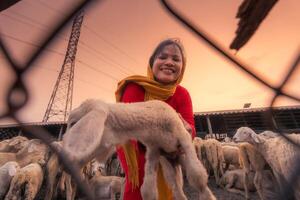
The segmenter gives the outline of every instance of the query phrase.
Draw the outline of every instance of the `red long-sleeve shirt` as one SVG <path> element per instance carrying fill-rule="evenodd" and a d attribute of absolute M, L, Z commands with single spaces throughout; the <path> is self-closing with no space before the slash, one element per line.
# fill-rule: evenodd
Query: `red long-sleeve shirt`
<path fill-rule="evenodd" d="M 117 152 L 120 161 L 126 176 L 126 180 L 124 194 L 124 200 L 142 200 L 141 194 L 140 192 L 140 188 L 143 182 L 145 161 L 145 150 L 142 145 L 135 141 L 131 141 L 135 147 L 136 151 L 138 164 L 139 184 L 138 188 L 134 189 L 129 181 L 128 176 L 128 167 L 126 161 L 124 152 L 122 149 L 118 149 Z M 169 97 L 165 102 L 174 108 L 191 126 L 193 130 L 192 137 L 196 136 L 195 135 L 194 120 L 193 114 L 192 103 L 189 93 L 183 86 L 178 85 L 175 92 L 173 96 Z M 121 102 L 128 102 L 126 103 L 135 102 L 140 102 L 144 101 L 145 91 L 143 87 L 135 83 L 129 83 L 124 90 L 121 100 Z"/>

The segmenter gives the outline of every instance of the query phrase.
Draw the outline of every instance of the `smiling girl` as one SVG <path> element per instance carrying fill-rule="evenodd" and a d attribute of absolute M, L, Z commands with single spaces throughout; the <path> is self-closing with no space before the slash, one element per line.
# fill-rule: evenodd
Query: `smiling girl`
<path fill-rule="evenodd" d="M 186 64 L 186 59 L 184 49 L 182 45 L 178 39 L 168 39 L 163 41 L 156 47 L 149 60 L 149 65 L 147 69 L 147 77 L 137 75 L 128 77 L 118 83 L 118 88 L 116 92 L 116 97 L 117 101 L 126 103 L 148 101 L 148 100 L 157 99 L 167 103 L 176 110 L 185 125 L 190 131 L 193 138 L 195 135 L 194 120 L 193 115 L 192 102 L 188 91 L 183 87 L 179 85 L 183 77 Z M 118 156 L 125 174 L 126 180 L 123 200 L 142 200 L 140 189 L 143 182 L 145 161 L 145 155 L 146 149 L 142 144 L 136 141 L 130 141 L 129 143 L 117 149 Z M 173 199 L 171 191 L 168 187 L 164 180 L 161 168 L 159 166 L 157 182 L 159 195 L 159 200 L 166 200 Z"/>

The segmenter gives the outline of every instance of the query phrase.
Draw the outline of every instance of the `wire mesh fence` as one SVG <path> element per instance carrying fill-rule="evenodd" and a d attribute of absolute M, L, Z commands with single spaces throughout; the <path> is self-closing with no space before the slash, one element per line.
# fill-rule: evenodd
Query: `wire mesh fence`
<path fill-rule="evenodd" d="M 21 65 L 17 61 L 13 59 L 12 54 L 0 34 L 0 47 L 16 78 L 11 84 L 7 86 L 6 103 L 7 109 L 2 113 L 0 113 L 0 119 L 5 118 L 10 118 L 20 125 L 21 130 L 29 132 L 36 138 L 43 140 L 55 153 L 57 153 L 65 169 L 70 172 L 70 173 L 77 183 L 78 186 L 88 199 L 93 199 L 89 188 L 79 175 L 79 168 L 65 156 L 63 151 L 60 151 L 51 143 L 57 139 L 52 136 L 50 132 L 41 127 L 28 127 L 21 125 L 23 124 L 17 114 L 26 104 L 30 99 L 29 91 L 28 87 L 22 78 L 30 69 L 34 67 L 34 63 L 43 52 L 43 51 L 62 30 L 65 25 L 82 9 L 88 10 L 88 8 L 93 2 L 101 3 L 102 1 L 85 0 L 76 7 L 69 11 L 65 18 L 58 22 L 55 27 L 41 39 L 41 47 L 32 53 L 26 60 L 25 64 Z M 274 86 L 264 79 L 250 70 L 250 67 L 237 57 L 230 53 L 227 49 L 217 42 L 207 33 L 182 14 L 167 1 L 165 0 L 161 0 L 161 5 L 165 10 L 169 14 L 179 23 L 194 34 L 200 41 L 205 43 L 211 48 L 215 50 L 216 54 L 219 54 L 232 63 L 234 67 L 242 70 L 251 78 L 275 92 L 274 95 L 269 104 L 269 110 L 266 112 L 264 120 L 275 130 L 292 145 L 294 145 L 298 148 L 300 146 L 290 139 L 279 129 L 273 124 L 271 117 L 273 114 L 273 106 L 279 97 L 283 96 L 300 102 L 300 97 L 294 94 L 290 94 L 284 90 L 284 87 L 298 66 L 300 58 L 300 52 L 297 52 L 296 57 L 290 65 L 289 70 L 287 74 L 282 74 L 282 80 L 280 85 Z M 292 187 L 300 177 L 300 159 L 298 156 L 296 164 L 291 173 L 290 178 L 284 186 L 282 194 L 282 200 L 286 196 Z M 9 138 L 18 134 L 16 131 L 12 133 L 2 133 L 1 139 Z"/>

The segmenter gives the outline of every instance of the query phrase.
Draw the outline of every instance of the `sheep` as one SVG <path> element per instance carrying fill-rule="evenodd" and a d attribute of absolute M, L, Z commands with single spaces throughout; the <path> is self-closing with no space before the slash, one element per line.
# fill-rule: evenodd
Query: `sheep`
<path fill-rule="evenodd" d="M 47 178 L 46 179 L 46 189 L 45 200 L 51 200 L 53 196 L 55 199 L 56 195 L 56 189 L 58 185 L 59 178 L 61 175 L 61 167 L 59 163 L 58 156 L 54 153 L 53 152 L 49 159 L 46 166 L 46 170 L 45 168 Z"/>
<path fill-rule="evenodd" d="M 22 149 L 23 147 L 27 145 L 28 139 L 25 137 L 21 136 L 17 136 L 10 139 L 7 139 L 0 142 L 0 152 L 6 152 L 15 153 Z"/>
<path fill-rule="evenodd" d="M 210 170 L 210 166 L 208 162 L 205 149 L 204 144 L 205 140 L 200 139 L 202 138 L 196 137 L 193 140 L 193 142 L 196 152 L 198 158 L 202 163 L 207 171 L 208 174 Z"/>
<path fill-rule="evenodd" d="M 19 163 L 13 162 L 7 162 L 7 163 L 3 165 L 0 169 L 0 199 L 3 199 L 6 193 L 9 188 L 10 183 L 12 178 L 13 178 L 16 173 L 20 168 L 18 164 Z"/>
<path fill-rule="evenodd" d="M 9 152 L 0 153 L 0 166 L 1 166 L 7 162 L 11 161 L 15 161 L 22 167 L 34 162 L 38 162 L 39 164 L 44 165 L 46 162 L 48 155 L 49 149 L 41 140 L 37 139 L 31 139 L 26 145 L 26 146 L 16 153 L 7 153 Z"/>
<path fill-rule="evenodd" d="M 61 196 L 68 200 L 74 200 L 77 195 L 77 187 L 76 183 L 70 174 L 69 174 L 65 171 L 63 171 L 61 176 L 60 177 L 58 185 L 58 188 L 60 196 Z M 88 183 L 90 179 L 91 179 L 95 176 L 99 175 L 100 173 L 98 168 L 96 167 L 100 165 L 99 164 L 94 158 L 93 160 L 89 162 L 80 170 L 80 174 L 82 178 L 83 179 Z M 93 184 L 89 184 L 92 186 L 93 188 Z M 99 197 L 95 196 L 96 199 Z"/>
<path fill-rule="evenodd" d="M 230 137 L 226 136 L 223 141 L 225 143 L 231 143 L 232 141 L 232 139 Z"/>
<path fill-rule="evenodd" d="M 97 199 L 105 199 L 105 198 L 109 199 L 114 200 L 117 193 L 120 193 L 122 197 L 122 195 L 124 187 L 125 179 L 121 177 L 115 176 L 104 176 L 100 173 L 97 173 L 96 175 L 92 177 L 89 181 L 89 185 L 90 185 L 94 194 L 94 197 Z"/>
<path fill-rule="evenodd" d="M 224 146 L 222 143 L 222 149 L 224 158 L 225 166 L 224 171 L 228 171 L 227 170 L 231 164 L 232 165 L 235 166 L 236 169 L 240 168 L 240 164 L 239 150 L 238 146 L 233 146 L 229 144 L 226 143 Z"/>
<path fill-rule="evenodd" d="M 265 138 L 266 139 L 273 138 L 279 136 L 279 134 L 272 131 L 266 130 L 268 131 L 264 131 L 259 134 L 261 136 Z"/>
<path fill-rule="evenodd" d="M 265 195 L 267 193 L 264 191 L 263 184 L 263 174 L 264 170 L 267 165 L 266 161 L 265 160 L 259 151 L 252 145 L 248 143 L 241 143 L 239 146 L 240 153 L 240 157 L 244 171 L 245 175 L 244 176 L 244 180 L 245 198 L 248 199 L 249 197 L 249 192 L 248 194 L 250 181 L 249 178 L 249 173 L 251 173 L 250 168 L 255 171 L 254 180 L 254 184 L 257 190 L 259 196 L 261 200 L 268 199 Z"/>
<path fill-rule="evenodd" d="M 294 168 L 299 161 L 300 155 L 299 147 L 295 146 L 295 145 L 288 142 L 282 137 L 278 137 L 266 139 L 256 134 L 251 128 L 247 127 L 242 127 L 238 129 L 233 138 L 235 142 L 248 142 L 254 145 L 257 151 L 261 153 L 263 157 L 270 166 L 272 170 L 279 185 L 280 190 L 281 192 L 283 188 L 287 183 L 287 181 L 292 174 L 298 173 L 294 171 Z M 300 199 L 300 179 L 298 179 L 291 189 L 295 190 L 291 194 L 298 200 Z M 292 140 L 299 145 L 300 143 L 300 135 L 290 134 L 288 137 Z"/>
<path fill-rule="evenodd" d="M 234 193 L 241 194 L 239 195 L 245 196 L 244 192 L 241 191 L 244 190 L 244 171 L 241 169 L 236 169 L 234 170 L 226 171 L 223 175 L 220 180 L 220 185 L 224 187 L 227 191 Z M 249 182 L 248 186 L 248 190 L 253 191 L 255 191 L 255 187 L 253 183 L 254 176 L 254 172 L 249 172 L 248 175 L 248 180 Z"/>
<path fill-rule="evenodd" d="M 11 181 L 10 187 L 8 192 L 6 195 L 5 200 L 18 199 L 32 200 L 34 199 L 42 184 L 43 180 L 43 171 L 41 167 L 38 163 L 32 163 L 22 168 L 18 171 L 17 172 Z"/>
<path fill-rule="evenodd" d="M 208 176 L 202 164 L 198 159 L 192 143 L 191 135 L 187 131 L 178 115 L 174 109 L 164 102 L 156 100 L 134 103 L 123 103 L 109 104 L 99 100 L 87 100 L 71 112 L 68 121 L 67 130 L 63 137 L 63 150 L 72 160 L 82 166 L 96 156 L 99 161 L 106 159 L 105 152 L 108 152 L 112 146 L 125 143 L 131 139 L 137 140 L 144 144 L 147 148 L 144 181 L 141 189 L 142 199 L 157 199 L 156 171 L 159 163 L 159 159 L 162 152 L 170 154 L 177 152 L 180 147 L 185 153 L 185 158 L 179 155 L 179 162 L 186 170 L 189 183 L 194 187 L 199 190 L 200 199 L 215 199 L 207 184 Z M 177 188 L 177 190 L 182 190 L 182 188 Z"/>
<path fill-rule="evenodd" d="M 76 185 L 70 174 L 69 174 L 66 172 L 64 170 L 59 181 L 59 191 L 61 196 L 65 196 L 65 199 L 68 200 L 74 200 L 76 195 L 77 189 Z"/>
<path fill-rule="evenodd" d="M 214 176 L 217 184 L 219 184 L 219 180 L 222 175 L 224 174 L 222 165 L 224 162 L 224 157 L 221 144 L 215 139 L 206 139 L 208 140 L 204 140 L 204 144 L 205 153 L 208 163 L 213 170 Z"/>

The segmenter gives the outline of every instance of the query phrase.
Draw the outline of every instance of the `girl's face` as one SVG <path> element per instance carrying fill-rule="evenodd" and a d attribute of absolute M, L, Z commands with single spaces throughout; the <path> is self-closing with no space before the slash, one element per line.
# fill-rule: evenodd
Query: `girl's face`
<path fill-rule="evenodd" d="M 171 45 L 166 45 L 161 52 L 157 54 L 154 60 L 152 68 L 153 73 L 155 80 L 163 84 L 169 84 L 175 82 L 179 77 L 181 73 L 183 65 L 183 60 L 181 52 L 178 46 L 177 46 L 173 44 L 169 44 Z"/>

